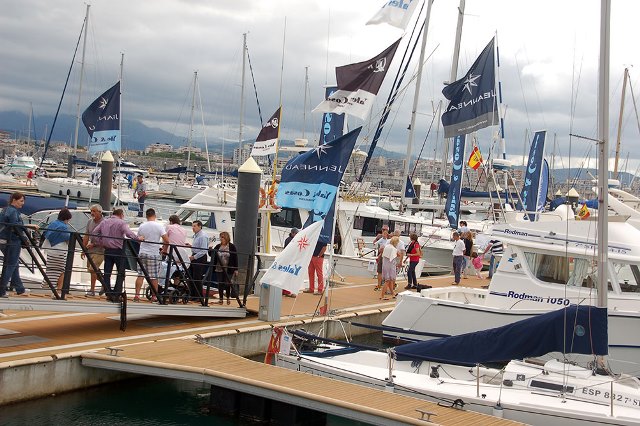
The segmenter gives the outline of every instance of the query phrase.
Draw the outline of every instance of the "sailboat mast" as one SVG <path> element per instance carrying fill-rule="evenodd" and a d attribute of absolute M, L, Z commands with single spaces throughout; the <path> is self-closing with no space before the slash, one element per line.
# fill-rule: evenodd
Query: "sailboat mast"
<path fill-rule="evenodd" d="M 78 139 L 79 128 L 80 122 L 81 112 L 80 114 L 82 92 L 85 61 L 86 47 L 87 35 L 89 20 L 89 10 L 91 6 L 90 4 L 87 4 L 86 11 L 84 31 L 83 38 L 83 47 L 81 63 L 80 75 L 79 92 L 78 94 L 77 109 L 75 130 L 74 137 L 74 156 L 77 155 Z"/>
<path fill-rule="evenodd" d="M 624 111 L 624 106 L 626 93 L 626 89 L 629 73 L 629 69 L 625 67 L 624 72 L 623 85 L 622 89 L 620 110 L 619 117 L 617 135 L 616 149 L 615 154 L 614 171 L 614 178 L 618 179 L 617 178 L 618 172 L 618 166 L 620 154 L 621 138 L 622 126 Z"/>
<path fill-rule="evenodd" d="M 190 119 L 190 124 L 188 138 L 188 150 L 186 170 L 186 175 L 189 171 L 191 153 L 192 141 L 193 125 L 196 94 L 197 78 L 197 71 L 194 71 L 194 79 L 193 88 L 192 101 Z"/>
<path fill-rule="evenodd" d="M 457 80 L 457 72 L 459 57 L 461 38 L 465 7 L 466 3 L 465 0 L 460 0 L 458 11 L 458 17 L 452 62 L 449 83 L 452 83 Z M 446 179 L 446 174 L 448 158 L 449 148 L 452 139 L 450 137 L 445 144 L 444 148 L 444 153 L 442 163 L 443 178 Z"/>
<path fill-rule="evenodd" d="M 207 168 L 208 172 L 211 172 L 211 166 L 206 133 L 205 123 L 204 118 L 204 114 L 202 101 L 200 89 L 198 84 L 197 89 L 198 99 L 198 103 L 200 108 L 201 116 L 202 128 L 205 147 L 205 151 L 207 162 Z"/>
<path fill-rule="evenodd" d="M 434 0 L 427 0 L 427 9 L 423 26 L 423 33 L 417 73 L 416 84 L 414 95 L 409 132 L 409 136 L 407 146 L 407 151 L 406 160 L 404 166 L 404 172 L 403 176 L 404 180 L 401 198 L 404 204 L 408 203 L 405 197 L 407 189 L 407 179 L 409 175 L 409 165 L 411 158 L 412 148 L 415 130 L 415 124 L 419 98 L 421 82 L 428 30 L 432 4 Z"/>
<path fill-rule="evenodd" d="M 239 135 L 239 148 L 242 148 L 243 135 L 244 115 L 244 104 L 245 96 L 244 94 L 245 86 L 246 58 L 247 54 L 247 47 L 246 43 L 247 37 L 247 33 L 243 33 L 242 61 L 241 91 L 240 100 L 240 112 Z"/>
<path fill-rule="evenodd" d="M 600 44 L 599 63 L 598 106 L 598 138 L 599 142 L 598 187 L 598 215 L 597 219 L 598 233 L 597 255 L 598 259 L 598 279 L 597 306 L 607 308 L 608 278 L 607 274 L 608 266 L 608 170 L 609 108 L 608 97 L 609 93 L 610 29 L 611 0 L 601 0 Z"/>
<path fill-rule="evenodd" d="M 28 122 L 28 123 L 27 144 L 30 145 L 31 139 L 31 129 L 32 123 L 33 107 L 31 102 L 30 104 L 30 108 Z"/>
<path fill-rule="evenodd" d="M 307 98 L 309 83 L 308 74 L 309 66 L 305 66 L 305 75 L 304 92 L 303 113 L 303 125 L 302 136 L 303 140 L 305 138 L 306 124 Z"/>

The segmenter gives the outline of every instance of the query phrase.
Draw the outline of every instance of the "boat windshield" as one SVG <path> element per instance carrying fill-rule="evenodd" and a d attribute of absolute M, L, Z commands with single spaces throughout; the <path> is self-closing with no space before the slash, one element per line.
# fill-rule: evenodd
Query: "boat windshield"
<path fill-rule="evenodd" d="M 544 282 L 577 287 L 595 288 L 598 272 L 597 263 L 590 259 L 573 257 L 557 256 L 545 253 L 525 252 L 525 258 L 529 269 L 536 278 Z M 610 272 L 608 283 L 608 291 L 615 291 L 611 280 L 617 281 L 621 293 L 640 293 L 640 266 L 633 264 L 612 262 L 614 267 Z"/>
<path fill-rule="evenodd" d="M 613 262 L 614 269 L 619 283 L 621 292 L 626 293 L 640 293 L 640 268 L 636 265 Z"/>

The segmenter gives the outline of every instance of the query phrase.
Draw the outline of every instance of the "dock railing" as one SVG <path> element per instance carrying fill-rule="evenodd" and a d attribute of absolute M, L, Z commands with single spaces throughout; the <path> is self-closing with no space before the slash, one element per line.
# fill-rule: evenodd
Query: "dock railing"
<path fill-rule="evenodd" d="M 230 285 L 230 295 L 238 300 L 239 305 L 243 307 L 252 288 L 255 277 L 245 273 L 245 282 L 237 282 L 231 269 L 222 268 L 216 273 L 216 250 L 208 248 L 209 261 L 200 269 L 194 266 L 186 255 L 191 249 L 190 245 L 168 244 L 162 254 L 161 274 L 154 278 L 138 254 L 140 242 L 127 238 L 99 236 L 103 240 L 122 240 L 123 253 L 115 256 L 116 277 L 115 286 L 110 281 L 108 289 L 105 283 L 105 273 L 94 260 L 95 252 L 87 248 L 83 241 L 83 236 L 96 237 L 96 235 L 83 233 L 72 230 L 55 230 L 70 235 L 66 244 L 57 244 L 52 247 L 43 247 L 46 228 L 35 230 L 30 226 L 0 223 L 0 228 L 6 226 L 10 228 L 10 233 L 20 240 L 14 240 L 13 244 L 19 244 L 21 252 L 19 263 L 35 274 L 36 270 L 42 275 L 42 287 L 50 289 L 53 299 L 65 301 L 72 288 L 72 273 L 93 272 L 97 275 L 96 284 L 103 287 L 101 293 L 111 290 L 112 302 L 126 302 L 127 292 L 124 283 L 127 274 L 125 270 L 132 270 L 144 280 L 143 296 L 162 305 L 196 301 L 203 306 L 209 306 L 212 290 L 224 285 Z M 6 267 L 3 256 L 8 245 L 0 243 L 2 251 L 2 269 L 1 280 L 5 279 Z M 251 262 L 260 262 L 260 258 L 253 253 L 247 257 L 247 265 L 237 265 L 248 269 Z M 158 245 L 159 257 L 163 243 L 147 241 L 144 243 Z M 151 284 L 155 278 L 159 281 L 158 289 Z M 121 261 L 124 265 L 119 272 L 117 267 Z M 194 276 L 195 271 L 200 271 L 202 276 Z M 58 279 L 62 280 L 62 286 L 58 289 Z M 115 295 L 114 289 L 123 289 Z"/>

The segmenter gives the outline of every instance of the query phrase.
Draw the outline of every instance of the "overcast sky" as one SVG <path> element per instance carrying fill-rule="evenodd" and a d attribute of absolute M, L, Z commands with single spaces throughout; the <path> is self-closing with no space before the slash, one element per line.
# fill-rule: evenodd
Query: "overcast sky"
<path fill-rule="evenodd" d="M 335 82 L 334 67 L 371 58 L 402 35 L 402 31 L 385 25 L 365 26 L 365 22 L 375 14 L 385 0 L 239 0 L 230 2 L 195 0 L 98 0 L 91 3 L 82 104 L 82 110 L 119 78 L 121 51 L 124 55 L 123 116 L 187 137 L 194 73 L 197 69 L 207 138 L 238 141 L 243 33 L 247 33 L 247 43 L 264 120 L 277 109 L 282 92 L 283 113 L 281 137 L 291 139 L 304 136 L 313 142 L 319 132 L 321 115 L 309 113 L 321 100 L 324 84 Z M 600 1 L 594 0 L 466 0 L 458 79 L 497 31 L 501 63 L 500 74 L 506 111 L 507 155 L 520 163 L 527 132 L 545 129 L 556 136 L 563 162 L 556 167 L 579 166 L 586 156 L 597 157 L 593 143 L 568 137 L 570 132 L 596 138 L 597 81 Z M 4 0 L 0 20 L 0 110 L 18 110 L 27 113 L 31 102 L 36 115 L 54 115 L 85 15 L 85 3 L 79 0 Z M 426 67 L 422 85 L 414 152 L 421 150 L 435 105 L 442 99 L 442 82 L 449 79 L 459 0 L 442 0 L 434 2 L 428 34 Z M 630 66 L 631 81 L 637 96 L 640 70 L 631 66 L 640 64 L 639 32 L 640 0 L 612 0 L 610 127 L 611 151 L 615 145 L 624 66 Z M 379 146 L 405 153 L 414 86 L 410 86 L 395 108 Z M 630 152 L 629 171 L 634 173 L 640 158 L 640 150 L 636 148 L 640 134 L 628 89 L 621 162 Z M 251 74 L 246 67 L 244 139 L 255 138 L 260 127 Z M 364 123 L 362 143 L 368 143 L 393 76 L 389 75 L 369 121 L 349 120 L 351 128 Z M 76 63 L 61 112 L 76 115 L 80 65 Z M 430 134 L 423 156 L 442 151 L 441 137 L 434 131 Z M 490 130 L 478 133 L 481 150 L 487 150 L 491 143 Z M 304 121 L 305 69 L 309 66 L 308 110 Z M 200 108 L 196 109 L 194 137 L 202 137 Z M 395 71 L 405 44 L 401 44 L 391 72 Z M 553 146 L 549 144 L 546 153 L 550 157 Z M 80 60 L 82 42 L 76 61 Z"/>

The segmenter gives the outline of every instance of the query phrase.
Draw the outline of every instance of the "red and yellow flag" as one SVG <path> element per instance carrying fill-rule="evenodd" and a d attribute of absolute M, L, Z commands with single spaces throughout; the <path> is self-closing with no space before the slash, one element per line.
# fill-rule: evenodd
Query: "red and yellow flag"
<path fill-rule="evenodd" d="M 586 204 L 583 204 L 577 214 L 580 219 L 580 220 L 584 220 L 588 218 L 590 216 L 590 212 Z"/>
<path fill-rule="evenodd" d="M 480 166 L 482 162 L 482 156 L 480 151 L 478 147 L 474 146 L 468 161 L 468 165 L 475 170 L 477 170 Z"/>

